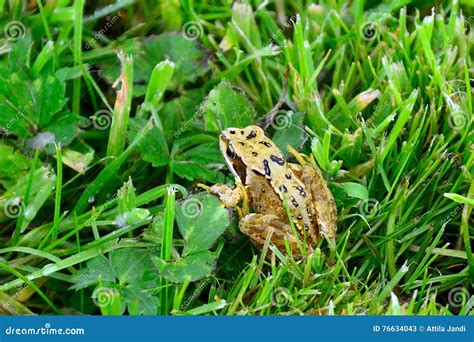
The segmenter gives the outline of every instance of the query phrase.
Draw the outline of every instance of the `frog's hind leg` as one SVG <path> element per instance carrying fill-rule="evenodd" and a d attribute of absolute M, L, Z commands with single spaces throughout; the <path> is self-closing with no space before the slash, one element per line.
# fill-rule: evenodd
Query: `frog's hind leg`
<path fill-rule="evenodd" d="M 306 188 L 310 190 L 315 210 L 316 220 L 318 223 L 319 233 L 325 236 L 334 243 L 336 234 L 337 227 L 336 223 L 337 217 L 337 211 L 334 198 L 325 181 L 318 167 L 310 163 L 308 163 L 300 169 L 301 178 Z"/>
<path fill-rule="evenodd" d="M 310 255 L 313 251 L 309 245 L 304 245 L 303 241 L 298 241 L 294 235 L 290 225 L 280 220 L 277 216 L 273 215 L 249 214 L 240 221 L 239 227 L 242 233 L 248 236 L 257 247 L 262 248 L 269 234 L 271 234 L 270 240 L 270 244 L 274 245 L 280 251 L 286 255 L 285 240 L 287 241 L 294 257 L 297 259 L 301 259 L 302 255 L 302 249 L 305 249 L 306 254 Z"/>

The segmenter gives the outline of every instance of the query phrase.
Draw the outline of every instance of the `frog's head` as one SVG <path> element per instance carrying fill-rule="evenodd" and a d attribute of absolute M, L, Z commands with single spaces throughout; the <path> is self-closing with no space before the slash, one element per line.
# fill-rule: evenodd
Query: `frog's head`
<path fill-rule="evenodd" d="M 222 131 L 220 137 L 220 148 L 223 155 L 229 168 L 238 180 L 245 184 L 246 169 L 249 168 L 262 174 L 270 176 L 265 168 L 265 160 L 282 160 L 281 153 L 271 140 L 266 137 L 264 131 L 258 126 L 252 125 L 244 128 L 228 128 Z"/>

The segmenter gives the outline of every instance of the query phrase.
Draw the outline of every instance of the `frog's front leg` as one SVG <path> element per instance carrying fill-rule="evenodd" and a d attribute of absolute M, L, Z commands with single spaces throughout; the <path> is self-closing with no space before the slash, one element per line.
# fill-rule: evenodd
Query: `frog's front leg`
<path fill-rule="evenodd" d="M 239 224 L 239 228 L 241 232 L 248 236 L 257 247 L 262 248 L 269 234 L 271 234 L 270 240 L 270 244 L 275 246 L 280 251 L 286 255 L 285 240 L 287 241 L 294 257 L 301 260 L 302 254 L 302 249 L 305 249 L 306 254 L 310 254 L 314 251 L 309 245 L 300 240 L 299 243 L 293 232 L 291 226 L 274 215 L 250 214 L 242 218 Z"/>
<path fill-rule="evenodd" d="M 227 208 L 234 208 L 238 211 L 241 218 L 249 213 L 249 200 L 247 194 L 247 190 L 244 185 L 240 182 L 236 182 L 236 186 L 234 189 L 224 184 L 215 184 L 210 188 L 210 192 L 218 196 L 222 204 Z M 242 209 L 236 205 L 241 201 L 243 202 Z"/>

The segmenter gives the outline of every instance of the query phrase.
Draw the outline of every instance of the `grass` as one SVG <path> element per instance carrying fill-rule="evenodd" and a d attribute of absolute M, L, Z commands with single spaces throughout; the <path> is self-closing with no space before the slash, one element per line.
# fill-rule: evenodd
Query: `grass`
<path fill-rule="evenodd" d="M 452 1 L 434 5 L 427 1 L 366 2 L 322 1 L 317 5 L 299 1 L 233 3 L 229 1 L 168 1 L 119 1 L 107 7 L 105 2 L 35 2 L 24 8 L 20 1 L 0 2 L 1 42 L 0 53 L 0 155 L 0 311 L 4 314 L 201 315 L 348 315 L 353 314 L 472 315 L 474 272 L 472 203 L 473 193 L 473 74 L 474 10 L 469 1 Z M 314 254 L 298 262 L 267 243 L 260 252 L 238 230 L 238 217 L 196 184 L 234 183 L 218 150 L 218 135 L 222 128 L 260 123 L 287 156 L 289 146 L 315 158 L 327 180 L 338 206 L 338 233 L 335 245 L 322 239 Z"/>

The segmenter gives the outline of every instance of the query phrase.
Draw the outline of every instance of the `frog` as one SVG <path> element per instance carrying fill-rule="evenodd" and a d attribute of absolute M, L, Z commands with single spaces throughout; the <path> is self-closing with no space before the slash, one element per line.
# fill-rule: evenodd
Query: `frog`
<path fill-rule="evenodd" d="M 235 188 L 222 184 L 215 184 L 209 190 L 219 197 L 223 207 L 236 208 L 239 212 L 239 230 L 248 237 L 258 248 L 262 249 L 267 240 L 281 252 L 287 254 L 286 243 L 294 257 L 300 259 L 305 255 L 310 255 L 321 238 L 325 237 L 334 244 L 337 230 L 336 220 L 337 212 L 334 198 L 313 157 L 304 156 L 289 148 L 299 164 L 288 162 L 281 151 L 259 126 L 251 125 L 244 128 L 227 128 L 221 131 L 219 139 L 220 150 L 229 169 L 235 179 Z"/>

